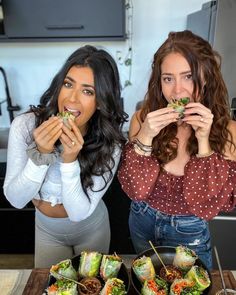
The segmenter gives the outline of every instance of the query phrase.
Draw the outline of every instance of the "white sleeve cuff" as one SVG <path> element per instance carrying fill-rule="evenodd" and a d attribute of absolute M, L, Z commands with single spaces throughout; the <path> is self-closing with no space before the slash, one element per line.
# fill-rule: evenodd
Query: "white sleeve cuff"
<path fill-rule="evenodd" d="M 61 163 L 60 166 L 60 170 L 62 174 L 63 172 L 63 177 L 70 178 L 75 177 L 73 176 L 78 176 L 78 172 L 80 172 L 80 168 L 78 160 L 75 161 L 70 163 Z"/>

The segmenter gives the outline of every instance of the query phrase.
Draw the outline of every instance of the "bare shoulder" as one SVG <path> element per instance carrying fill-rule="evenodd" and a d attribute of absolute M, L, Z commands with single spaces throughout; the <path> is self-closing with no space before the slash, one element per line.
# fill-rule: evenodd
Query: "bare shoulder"
<path fill-rule="evenodd" d="M 225 153 L 226 157 L 234 161 L 236 161 L 236 131 L 236 121 L 230 120 L 227 127 L 230 132 L 232 136 L 232 140 L 235 146 L 235 147 L 234 147 L 228 143 L 227 142 Z"/>
<path fill-rule="evenodd" d="M 140 110 L 136 112 L 135 112 L 132 117 L 130 123 L 129 134 L 129 138 L 130 140 L 133 139 L 134 135 L 135 137 L 136 135 L 139 131 L 141 127 L 141 120 L 140 115 L 141 111 Z"/>
<path fill-rule="evenodd" d="M 230 120 L 228 125 L 228 129 L 231 133 L 233 137 L 235 140 L 236 142 L 236 121 L 232 120 Z"/>

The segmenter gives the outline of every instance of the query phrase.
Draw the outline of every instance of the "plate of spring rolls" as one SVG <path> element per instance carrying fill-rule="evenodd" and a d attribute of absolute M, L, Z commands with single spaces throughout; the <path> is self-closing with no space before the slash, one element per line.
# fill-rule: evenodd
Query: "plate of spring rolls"
<path fill-rule="evenodd" d="M 129 294 L 130 280 L 127 269 L 122 260 L 117 254 L 111 255 L 102 254 L 95 251 L 82 251 L 81 254 L 70 259 L 60 261 L 56 264 L 51 266 L 49 278 L 45 291 L 47 295 L 124 295 Z M 79 284 L 75 282 L 79 282 Z"/>
<path fill-rule="evenodd" d="M 131 281 L 136 294 L 149 295 L 185 295 L 183 294 L 193 295 L 208 294 L 211 287 L 211 278 L 210 273 L 204 264 L 198 257 L 194 251 L 184 246 L 181 245 L 177 247 L 169 247 L 163 246 L 155 247 L 165 266 L 162 264 L 153 249 L 148 249 L 140 254 L 133 260 L 131 268 Z"/>

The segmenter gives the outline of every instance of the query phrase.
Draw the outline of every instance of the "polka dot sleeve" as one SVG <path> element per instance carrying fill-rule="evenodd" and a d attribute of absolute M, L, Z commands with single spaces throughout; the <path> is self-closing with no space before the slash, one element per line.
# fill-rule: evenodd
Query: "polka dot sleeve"
<path fill-rule="evenodd" d="M 138 201 L 144 200 L 148 199 L 154 188 L 159 172 L 159 165 L 157 159 L 151 156 L 146 156 L 140 155 L 135 152 L 133 148 L 133 143 L 128 143 L 124 148 L 120 166 L 118 173 L 118 178 L 121 184 L 122 188 L 131 199 Z"/>
<path fill-rule="evenodd" d="M 229 211 L 236 206 L 236 162 L 226 160 L 220 155 L 215 153 L 210 156 L 203 158 L 192 157 L 185 169 L 184 186 L 183 184 L 184 192 L 184 197 L 192 213 L 200 217 L 208 220 L 214 217 L 221 211 Z"/>

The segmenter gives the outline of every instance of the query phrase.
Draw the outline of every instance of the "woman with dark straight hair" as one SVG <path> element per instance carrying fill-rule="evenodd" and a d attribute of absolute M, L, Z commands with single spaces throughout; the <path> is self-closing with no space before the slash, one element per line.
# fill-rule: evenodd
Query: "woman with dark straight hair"
<path fill-rule="evenodd" d="M 137 253 L 151 247 L 147 241 L 151 240 L 156 246 L 174 246 L 183 245 L 193 250 L 210 269 L 212 265 L 210 235 L 207 221 L 213 218 L 221 211 L 229 211 L 236 207 L 236 121 L 231 121 L 227 90 L 220 71 L 220 57 L 204 39 L 187 30 L 180 32 L 171 32 L 167 39 L 155 53 L 152 65 L 152 71 L 143 107 L 133 115 L 129 132 L 130 141 L 125 147 L 118 176 L 124 190 L 132 200 L 129 223 L 132 240 Z"/>
<path fill-rule="evenodd" d="M 119 162 L 121 150 L 125 140 L 121 130 L 128 116 L 123 112 L 120 101 L 120 83 L 118 71 L 115 61 L 106 51 L 90 46 L 84 46 L 75 51 L 68 59 L 52 81 L 50 86 L 41 97 L 39 107 L 32 106 L 28 112 L 16 117 L 11 126 L 8 147 L 7 171 L 4 186 L 4 190 L 6 197 L 15 208 L 23 208 L 28 202 L 32 201 L 36 209 L 35 242 L 35 267 L 48 267 L 63 259 L 70 258 L 84 250 L 95 250 L 105 253 L 109 252 L 110 234 L 110 229 L 107 209 L 102 198 L 111 183 Z"/>

